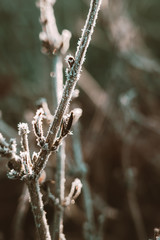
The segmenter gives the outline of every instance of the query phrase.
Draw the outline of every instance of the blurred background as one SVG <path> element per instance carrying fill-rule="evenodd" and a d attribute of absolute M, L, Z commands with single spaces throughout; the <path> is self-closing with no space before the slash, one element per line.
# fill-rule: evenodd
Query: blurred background
<path fill-rule="evenodd" d="M 104 240 L 138 240 L 153 239 L 153 229 L 160 226 L 160 146 L 160 29 L 160 0 L 111 0 L 103 0 L 96 28 L 88 51 L 81 78 L 78 85 L 81 94 L 75 101 L 83 110 L 83 115 L 81 119 L 81 131 L 82 147 L 84 160 L 88 167 L 88 179 L 94 203 L 98 206 L 95 210 L 95 222 L 98 222 L 99 213 L 104 211 Z M 0 107 L 1 113 L 0 130 L 6 138 L 17 137 L 17 124 L 22 121 L 31 122 L 36 110 L 36 101 L 41 97 L 46 98 L 51 112 L 55 113 L 52 104 L 51 81 L 50 73 L 52 69 L 52 58 L 42 54 L 39 36 L 41 29 L 39 21 L 39 10 L 35 5 L 35 1 L 3 0 L 0 3 Z M 16 210 L 23 187 L 21 182 L 7 179 L 7 159 L 0 159 L 0 240 L 7 239 L 13 239 L 12 235 Z M 69 52 L 75 52 L 78 40 L 85 21 L 89 6 L 89 0 L 57 0 L 54 9 L 58 27 L 60 34 L 64 28 L 70 30 L 72 34 Z M 72 208 L 65 218 L 65 227 L 66 239 L 82 240 L 82 225 L 85 217 L 80 197 L 73 215 Z M 34 239 L 34 225 L 30 208 L 26 215 L 24 227 L 24 239 Z M 70 152 L 66 157 L 69 163 Z M 54 164 L 50 164 L 50 168 L 55 168 Z M 31 135 L 31 141 L 35 139 Z"/>

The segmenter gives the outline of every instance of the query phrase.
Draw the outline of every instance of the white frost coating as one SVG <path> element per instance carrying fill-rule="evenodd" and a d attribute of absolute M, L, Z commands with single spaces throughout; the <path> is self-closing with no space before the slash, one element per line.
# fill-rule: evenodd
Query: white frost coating
<path fill-rule="evenodd" d="M 27 154 L 26 150 L 25 152 L 20 151 L 20 156 L 23 160 L 26 159 L 27 159 L 28 152 Z"/>
<path fill-rule="evenodd" d="M 17 176 L 18 176 L 18 172 L 13 169 L 11 170 L 10 170 L 8 174 L 8 178 L 13 179 Z"/>
<path fill-rule="evenodd" d="M 32 122 L 33 128 L 34 133 L 37 138 L 36 141 L 37 139 L 37 145 L 40 146 L 41 146 L 41 143 L 45 141 L 45 137 L 43 135 L 43 127 L 42 122 L 45 117 L 43 108 L 39 108 L 41 109 L 38 109 L 35 116 L 34 117 Z"/>
<path fill-rule="evenodd" d="M 32 167 L 29 159 L 29 155 L 27 151 L 23 151 L 25 152 L 20 152 L 20 156 L 22 160 L 22 163 L 23 169 L 26 175 L 27 174 L 32 174 Z"/>
<path fill-rule="evenodd" d="M 17 152 L 17 146 L 16 139 L 12 138 L 10 140 L 11 148 L 14 154 L 15 153 Z"/>
<path fill-rule="evenodd" d="M 33 129 L 34 131 L 35 129 L 36 128 L 33 126 L 37 124 L 39 128 L 42 128 L 41 124 L 42 126 L 42 121 L 44 117 L 45 119 L 44 110 L 41 108 L 37 110 L 36 114 L 33 119 L 35 120 L 32 121 Z"/>
<path fill-rule="evenodd" d="M 78 69 L 79 73 L 81 70 L 81 68 L 83 63 L 85 59 L 86 52 L 89 44 L 91 40 L 91 38 L 95 25 L 99 10 L 101 4 L 101 0 L 91 0 L 90 7 L 90 8 L 85 25 L 82 31 L 82 35 L 79 41 L 78 40 L 78 45 L 77 50 L 75 56 L 75 60 L 79 60 L 77 61 L 80 62 L 80 69 Z"/>
<path fill-rule="evenodd" d="M 43 115 L 44 115 L 44 111 L 43 108 L 39 108 L 36 112 L 36 114 L 34 118 L 37 122 L 37 118 L 40 118 L 38 117 Z M 43 117 L 44 117 L 45 116 L 43 116 Z"/>
<path fill-rule="evenodd" d="M 18 126 L 18 134 L 21 135 L 25 134 L 29 134 L 30 130 L 29 132 L 28 124 L 26 123 L 19 123 Z"/>

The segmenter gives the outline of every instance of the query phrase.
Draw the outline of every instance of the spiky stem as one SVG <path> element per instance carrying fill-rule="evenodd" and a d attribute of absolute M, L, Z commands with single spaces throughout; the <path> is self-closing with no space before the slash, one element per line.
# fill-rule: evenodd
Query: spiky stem
<path fill-rule="evenodd" d="M 98 14 L 101 2 L 101 0 L 91 0 L 89 12 L 87 18 L 82 34 L 82 36 L 79 42 L 76 53 L 74 62 L 71 68 L 70 67 L 66 73 L 67 80 L 66 81 L 61 100 L 58 106 L 51 124 L 47 135 L 46 141 L 48 144 L 49 149 L 53 144 L 54 143 L 59 130 L 60 125 L 67 108 L 71 100 L 71 98 L 77 82 L 79 80 L 80 74 L 85 57 L 93 32 Z M 34 169 L 37 175 L 39 175 L 42 170 L 43 170 L 45 166 L 49 156 L 51 154 L 48 150 L 48 152 L 44 149 L 43 148 L 40 152 L 39 157 Z"/>
<path fill-rule="evenodd" d="M 38 180 L 31 180 L 33 181 L 28 181 L 27 184 L 30 196 L 30 200 L 33 213 L 37 230 L 38 232 L 39 240 L 51 240 L 50 233 L 49 234 L 49 229 L 46 218 L 46 214 L 43 208 L 42 196 L 40 192 L 39 184 Z"/>

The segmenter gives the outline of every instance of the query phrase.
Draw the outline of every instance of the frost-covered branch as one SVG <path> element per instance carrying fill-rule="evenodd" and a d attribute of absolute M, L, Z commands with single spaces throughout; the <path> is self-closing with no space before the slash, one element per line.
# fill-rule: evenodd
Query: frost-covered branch
<path fill-rule="evenodd" d="M 35 221 L 39 237 L 40 240 L 49 240 L 51 239 L 49 231 L 49 227 L 48 227 L 44 209 L 43 208 L 42 196 L 40 192 L 38 178 L 35 174 L 33 169 L 36 161 L 31 161 L 30 155 L 30 151 L 28 141 L 28 136 L 29 132 L 28 125 L 25 123 L 20 123 L 18 126 L 18 132 L 21 137 L 21 146 L 22 150 L 19 154 L 18 156 L 17 152 L 15 139 L 14 141 L 12 138 L 8 144 L 4 137 L 0 134 L 0 155 L 6 157 L 10 159 L 8 165 L 10 169 L 9 174 L 8 172 L 8 177 L 12 179 L 18 179 L 23 180 L 27 184 L 30 196 L 31 203 Z"/>
<path fill-rule="evenodd" d="M 51 240 L 50 233 L 49 234 L 49 229 L 46 218 L 46 214 L 43 208 L 42 196 L 40 192 L 38 179 L 34 181 L 28 181 L 28 183 L 27 184 L 30 195 L 30 200 L 33 213 L 37 230 L 38 231 L 39 239 L 42 240 Z"/>
<path fill-rule="evenodd" d="M 83 186 L 82 194 L 83 196 L 83 200 L 86 217 L 86 221 L 84 225 L 84 236 L 86 240 L 94 240 L 95 238 L 95 225 L 94 221 L 93 204 L 90 190 L 86 175 L 87 173 L 87 169 L 84 162 L 83 161 L 82 151 L 81 146 L 79 129 L 79 125 L 77 122 L 74 126 L 73 124 L 73 129 L 74 133 L 72 137 L 73 151 L 74 155 L 74 159 L 77 171 L 76 171 L 78 176 L 79 175 L 81 179 Z"/>
<path fill-rule="evenodd" d="M 47 149 L 43 149 L 40 151 L 37 163 L 34 169 L 34 170 L 38 176 L 44 168 L 46 164 L 51 153 L 49 150 L 51 149 L 55 141 L 63 118 L 69 104 L 71 100 L 73 92 L 75 88 L 77 82 L 80 76 L 80 74 L 84 60 L 87 49 L 89 45 L 94 28 L 97 17 L 101 2 L 101 0 L 92 0 L 90 4 L 90 8 L 89 13 L 87 17 L 86 23 L 82 33 L 82 36 L 79 42 L 75 58 L 72 57 L 73 62 L 74 61 L 73 65 L 68 62 L 69 66 L 66 72 L 66 77 L 67 79 L 64 88 L 61 100 L 57 108 L 55 113 L 54 118 L 50 126 L 48 133 L 47 132 L 46 143 L 48 144 L 48 148 Z"/>
<path fill-rule="evenodd" d="M 42 108 L 38 109 L 33 121 L 33 130 L 36 137 L 37 144 L 40 149 L 38 153 L 33 152 L 32 157 L 29 147 L 29 142 L 28 138 L 29 132 L 28 124 L 24 123 L 20 123 L 18 126 L 18 130 L 21 140 L 21 150 L 19 154 L 17 152 L 16 145 L 16 141 L 13 139 L 8 143 L 2 135 L 0 135 L 0 155 L 4 156 L 10 159 L 8 165 L 10 169 L 8 177 L 12 179 L 19 179 L 24 181 L 28 187 L 32 209 L 39 237 L 40 240 L 50 240 L 51 238 L 45 212 L 43 208 L 42 196 L 40 190 L 39 179 L 47 163 L 49 156 L 60 147 L 59 152 L 60 153 L 57 167 L 56 182 L 57 186 L 56 195 L 56 200 L 58 200 L 55 222 L 56 221 L 53 239 L 65 239 L 63 232 L 63 215 L 64 207 L 75 200 L 80 193 L 82 185 L 79 179 L 72 183 L 71 191 L 67 198 L 64 197 L 65 167 L 65 158 L 64 145 L 60 146 L 61 142 L 70 132 L 73 120 L 73 112 L 67 115 L 67 108 L 74 94 L 76 84 L 79 79 L 87 49 L 89 45 L 94 28 L 101 2 L 101 0 L 91 0 L 90 7 L 86 22 L 76 52 L 75 57 L 69 56 L 67 58 L 68 67 L 66 71 L 66 82 L 61 96 L 57 98 L 57 102 L 54 103 L 58 106 L 53 117 L 49 114 L 51 123 L 46 136 L 44 136 L 43 129 L 43 118 L 45 118 L 45 112 Z M 58 32 L 54 15 L 53 6 L 55 2 L 54 0 L 40 0 L 39 4 L 41 15 L 40 19 L 42 24 L 42 33 L 39 35 L 43 45 L 43 52 L 55 56 L 54 64 L 55 78 L 59 79 L 59 72 L 63 81 L 63 77 L 60 72 L 59 67 L 62 69 L 62 64 L 57 65 L 63 61 L 60 59 L 62 54 L 66 53 L 69 46 L 69 42 L 71 35 L 68 30 L 64 30 L 61 35 Z M 54 90 L 57 91 L 57 86 Z"/>
<path fill-rule="evenodd" d="M 36 137 L 37 143 L 38 146 L 43 147 L 45 143 L 45 138 L 43 132 L 43 128 L 42 124 L 43 118 L 45 118 L 44 112 L 42 108 L 39 108 L 37 111 L 33 121 L 32 120 L 33 130 Z"/>
<path fill-rule="evenodd" d="M 63 221 L 64 209 L 62 206 L 62 202 L 64 201 L 65 187 L 65 161 L 66 157 L 65 152 L 65 143 L 61 144 L 62 139 L 64 138 L 62 132 L 63 126 L 64 124 L 62 123 L 59 135 L 56 140 L 52 148 L 55 152 L 59 146 L 59 148 L 56 155 L 56 172 L 55 181 L 56 179 L 55 186 L 55 197 L 56 201 L 54 201 L 54 207 L 55 211 L 53 223 L 52 236 L 53 240 L 60 239 L 65 239 L 65 236 L 63 232 Z M 59 51 L 59 54 L 53 57 L 52 63 L 53 69 L 52 69 L 54 74 L 53 75 L 51 80 L 52 82 L 52 94 L 54 110 L 56 109 L 60 100 L 62 96 L 63 86 L 63 70 L 62 57 Z"/>
<path fill-rule="evenodd" d="M 57 109 L 55 113 L 53 121 L 48 132 L 47 139 L 47 141 L 51 146 L 55 140 L 56 137 L 59 130 L 60 125 L 67 108 L 71 100 L 73 92 L 75 88 L 76 84 L 79 79 L 86 52 L 90 42 L 93 31 L 97 17 L 99 9 L 101 2 L 101 0 L 92 0 L 90 5 L 90 9 L 82 35 L 81 39 L 80 39 L 75 58 L 71 56 L 67 59 L 69 67 L 67 68 L 66 73 L 66 78 L 67 78 L 62 97 Z"/>

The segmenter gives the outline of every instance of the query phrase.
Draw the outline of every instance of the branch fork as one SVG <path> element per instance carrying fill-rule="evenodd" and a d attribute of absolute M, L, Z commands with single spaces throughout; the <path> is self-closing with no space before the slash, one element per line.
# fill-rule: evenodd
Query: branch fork
<path fill-rule="evenodd" d="M 47 163 L 48 159 L 52 152 L 56 150 L 59 146 L 63 156 L 60 164 L 64 166 L 65 157 L 63 145 L 60 146 L 61 141 L 65 137 L 70 133 L 70 129 L 73 121 L 73 112 L 66 118 L 64 117 L 67 111 L 67 109 L 72 99 L 77 81 L 79 80 L 87 49 L 89 45 L 94 28 L 101 2 L 101 0 L 91 0 L 89 12 L 87 18 L 80 41 L 79 41 L 75 57 L 69 56 L 67 57 L 68 68 L 66 71 L 66 82 L 64 87 L 62 96 L 59 102 L 53 118 L 50 116 L 51 123 L 45 138 L 44 136 L 42 123 L 45 116 L 44 110 L 41 107 L 37 112 L 32 123 L 38 146 L 40 147 L 39 153 L 33 153 L 31 158 L 28 140 L 29 129 L 27 123 L 20 123 L 18 126 L 18 132 L 21 138 L 21 146 L 22 150 L 18 156 L 16 149 L 16 140 L 11 140 L 9 144 L 0 133 L 0 155 L 10 158 L 8 165 L 10 169 L 8 176 L 13 179 L 17 179 L 17 178 L 26 182 L 30 195 L 30 199 L 33 213 L 40 240 L 51 240 L 51 238 L 45 212 L 43 208 L 42 196 L 40 191 L 39 182 L 39 178 Z M 67 30 L 63 30 L 62 34 L 60 35 L 57 28 L 53 8 L 55 0 L 40 0 L 38 5 L 40 9 L 40 20 L 42 24 L 42 32 L 39 37 L 42 41 L 43 48 L 42 49 L 44 53 L 52 55 L 65 54 L 68 49 L 71 36 L 71 33 Z M 81 191 L 82 185 L 79 179 L 76 179 L 72 184 L 70 192 L 66 198 L 64 198 L 64 188 L 58 196 L 59 204 L 63 207 L 73 203 L 79 195 Z M 61 239 L 65 239 L 63 232 L 63 210 L 57 213 L 57 217 L 55 220 L 57 223 L 58 228 L 55 229 L 53 238 L 54 240 Z M 59 172 L 58 174 L 61 174 L 61 180 L 58 175 L 57 181 L 58 179 L 57 187 L 59 183 L 63 189 L 64 187 L 64 173 Z"/>

